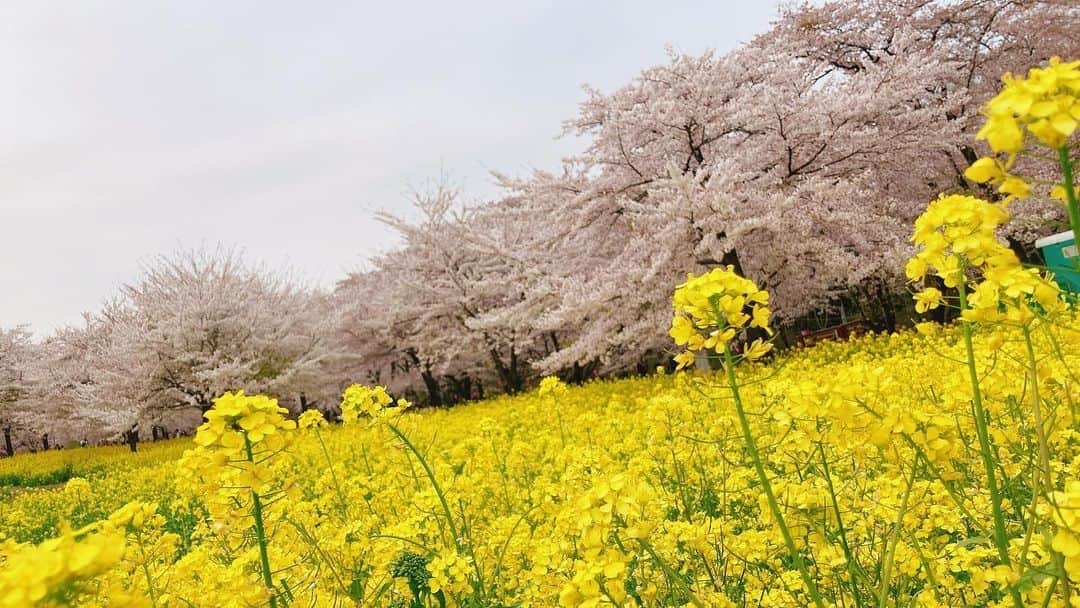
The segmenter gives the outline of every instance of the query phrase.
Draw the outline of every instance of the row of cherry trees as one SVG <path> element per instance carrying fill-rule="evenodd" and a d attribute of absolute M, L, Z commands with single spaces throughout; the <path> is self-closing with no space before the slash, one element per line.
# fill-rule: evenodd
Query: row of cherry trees
<path fill-rule="evenodd" d="M 585 152 L 566 159 L 559 171 L 539 171 L 524 177 L 498 176 L 507 196 L 475 206 L 461 205 L 456 192 L 444 186 L 418 199 L 422 220 L 412 223 L 385 218 L 405 236 L 402 248 L 374 261 L 372 270 L 350 275 L 337 294 L 345 308 L 356 306 L 352 349 L 371 378 L 413 386 L 420 377 L 431 393 L 483 384 L 511 391 L 529 374 L 558 373 L 570 378 L 630 370 L 664 358 L 671 287 L 689 272 L 730 263 L 771 291 L 777 318 L 790 324 L 811 313 L 847 302 L 884 329 L 894 325 L 892 301 L 903 289 L 901 272 L 913 220 L 939 191 L 975 189 L 962 172 L 979 155 L 971 146 L 981 104 L 998 89 L 1003 72 L 1022 72 L 1054 55 L 1077 56 L 1080 42 L 1070 27 L 1080 19 L 1080 11 L 1069 2 L 847 0 L 787 9 L 768 32 L 728 54 L 672 55 L 667 63 L 644 70 L 633 82 L 609 94 L 589 89 L 578 116 L 565 122 L 565 130 L 586 140 Z M 1052 206 L 1015 203 L 1015 243 L 1027 243 L 1053 219 Z"/>
<path fill-rule="evenodd" d="M 416 214 L 379 218 L 401 234 L 401 245 L 341 281 L 330 294 L 304 288 L 288 276 L 248 264 L 232 251 L 188 252 L 158 260 L 84 324 L 35 343 L 24 329 L 0 330 L 0 418 L 26 428 L 96 434 L 120 432 L 138 421 L 173 428 L 189 427 L 214 395 L 238 387 L 272 393 L 298 408 L 327 403 L 346 381 L 378 382 L 430 404 L 444 404 L 494 391 L 516 392 L 539 374 L 558 373 L 571 380 L 638 369 L 664 359 L 671 287 L 687 273 L 731 263 L 771 292 L 777 318 L 787 323 L 847 301 L 883 327 L 892 324 L 890 299 L 903 290 L 899 273 L 912 221 L 937 191 L 973 189 L 962 173 L 978 154 L 970 145 L 979 107 L 998 87 L 1000 73 L 1022 71 L 1055 55 L 1076 57 L 1080 41 L 1070 27 L 1080 16 L 1070 2 L 1010 0 L 844 0 L 784 9 L 770 30 L 728 54 L 677 55 L 609 94 L 588 88 L 578 115 L 565 122 L 565 131 L 586 141 L 584 152 L 565 159 L 560 169 L 518 177 L 496 175 L 505 197 L 473 205 L 445 181 L 416 196 Z M 1013 205 L 1027 220 L 1012 237 L 1021 244 L 1046 227 L 1044 205 Z"/>
<path fill-rule="evenodd" d="M 332 313 L 327 296 L 302 288 L 288 276 L 245 263 L 237 252 L 221 249 L 182 252 L 147 263 L 140 281 L 122 287 L 117 295 L 77 327 L 64 328 L 37 342 L 24 327 L 0 332 L 0 425 L 19 428 L 15 441 L 28 448 L 47 447 L 44 433 L 51 433 L 53 446 L 85 439 L 93 441 L 139 429 L 141 423 L 144 437 L 191 429 L 216 396 L 238 387 L 296 398 L 311 388 L 321 388 L 331 354 Z"/>

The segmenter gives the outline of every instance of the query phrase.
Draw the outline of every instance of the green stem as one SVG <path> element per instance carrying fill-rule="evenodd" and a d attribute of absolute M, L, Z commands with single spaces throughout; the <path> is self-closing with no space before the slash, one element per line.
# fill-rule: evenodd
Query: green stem
<path fill-rule="evenodd" d="M 317 539 L 301 525 L 289 519 L 287 519 L 303 540 L 317 552 L 322 560 L 327 566 L 336 580 L 342 592 L 348 595 L 349 591 L 349 587 L 339 573 L 333 561 L 330 557 L 319 544 Z"/>
<path fill-rule="evenodd" d="M 918 464 L 916 462 L 912 467 L 911 475 L 907 483 L 895 521 L 886 545 L 886 552 L 882 569 L 878 608 L 886 608 L 887 604 L 892 567 L 894 562 L 896 548 L 903 522 L 903 518 L 907 511 L 910 496 L 918 468 Z"/>
<path fill-rule="evenodd" d="M 940 601 L 941 595 L 939 589 L 940 586 L 936 579 L 930 562 L 922 550 L 916 538 L 915 534 L 911 533 L 909 536 L 910 543 L 915 550 L 919 557 L 928 582 L 933 590 L 936 598 Z"/>
<path fill-rule="evenodd" d="M 348 519 L 347 513 L 348 504 L 333 465 L 333 462 L 318 427 L 314 427 L 317 439 L 327 463 L 339 502 L 339 508 L 341 515 Z"/>
<path fill-rule="evenodd" d="M 990 495 L 994 529 L 993 539 L 1001 561 L 1004 565 L 1011 565 L 1008 550 L 1008 540 L 1002 508 L 1002 498 L 996 475 L 994 457 L 991 449 L 985 409 L 982 400 L 981 390 L 974 355 L 972 322 L 962 318 L 962 329 L 972 394 L 976 431 Z M 959 302 L 961 313 L 967 309 L 967 291 L 963 267 L 961 269 L 958 284 Z M 1009 590 L 1016 608 L 1023 608 L 1021 598 L 1014 587 Z"/>
<path fill-rule="evenodd" d="M 1024 325 L 1022 329 L 1025 342 L 1028 368 L 1032 390 L 1033 406 L 1033 413 L 1039 450 L 1039 465 L 1041 477 L 1035 485 L 1036 489 L 1041 485 L 1047 493 L 1053 489 L 1052 476 L 1050 468 L 1048 442 L 1041 407 L 1041 398 L 1038 380 L 1038 369 L 1029 326 Z"/>
<path fill-rule="evenodd" d="M 831 499 L 831 503 L 835 513 L 842 547 L 847 561 L 847 568 L 851 577 L 851 586 L 856 608 L 862 608 L 861 597 L 857 585 L 857 576 L 861 570 L 849 546 L 845 526 L 833 483 L 823 442 L 819 442 L 818 445 L 822 460 L 823 473 Z"/>
<path fill-rule="evenodd" d="M 452 539 L 455 547 L 461 550 L 461 542 L 453 516 L 441 487 L 438 483 L 433 471 L 423 456 L 405 434 L 398 429 L 394 424 L 387 423 L 388 428 L 400 439 L 415 456 L 424 470 L 436 493 L 441 505 L 453 538 Z"/>
<path fill-rule="evenodd" d="M 819 608 L 825 608 L 823 600 L 796 545 L 784 518 L 765 470 L 743 406 L 734 369 L 734 361 L 729 344 L 724 344 L 724 365 L 747 451 L 766 497 L 771 512 L 776 521 L 791 557 L 795 564 L 815 606 Z M 717 319 L 723 318 L 717 313 Z"/>
<path fill-rule="evenodd" d="M 646 539 L 638 538 L 637 541 L 640 547 L 646 551 L 653 560 L 664 572 L 669 581 L 677 584 L 687 595 L 690 602 L 697 608 L 705 608 L 704 604 L 694 593 L 689 583 L 669 564 L 655 551 L 655 549 Z M 621 545 L 616 536 L 617 542 Z"/>
<path fill-rule="evenodd" d="M 1036 475 L 1034 486 L 1033 507 L 1039 498 L 1039 488 L 1042 487 L 1044 492 L 1049 493 L 1054 490 L 1053 476 L 1050 466 L 1049 452 L 1047 434 L 1041 408 L 1041 398 L 1039 387 L 1038 368 L 1029 326 L 1025 324 L 1022 329 L 1025 342 L 1028 370 L 1032 387 L 1033 413 L 1039 450 L 1039 461 L 1040 475 Z M 1066 605 L 1070 605 L 1071 587 L 1068 582 L 1068 575 L 1064 568 L 1064 556 L 1056 551 L 1052 551 L 1053 559 L 1061 574 Z"/>
<path fill-rule="evenodd" d="M 153 577 L 149 569 L 148 561 L 149 559 L 145 547 L 142 532 L 140 531 L 137 536 L 141 562 L 141 568 L 145 577 L 147 582 L 148 592 L 153 607 L 157 608 L 158 604 L 158 593 L 153 581 Z"/>
<path fill-rule="evenodd" d="M 1077 242 L 1080 243 L 1080 207 L 1073 183 L 1073 170 L 1069 148 L 1067 144 L 1058 149 L 1059 161 L 1062 169 L 1063 177 L 1063 186 L 1065 191 L 1067 207 L 1072 231 Z"/>
<path fill-rule="evenodd" d="M 251 493 L 253 504 L 253 514 L 255 533 L 259 550 L 261 571 L 264 584 L 270 593 L 269 604 L 271 608 L 277 608 L 276 593 L 273 583 L 268 554 L 268 546 L 264 528 L 261 498 L 253 487 Z M 246 432 L 243 433 L 246 456 L 249 463 L 254 463 L 254 459 L 252 445 Z"/>

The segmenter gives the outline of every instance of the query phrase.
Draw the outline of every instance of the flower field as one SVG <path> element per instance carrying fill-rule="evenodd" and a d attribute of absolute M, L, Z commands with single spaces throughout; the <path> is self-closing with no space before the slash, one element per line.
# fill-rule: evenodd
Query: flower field
<path fill-rule="evenodd" d="M 809 600 L 767 506 L 739 434 L 739 422 L 718 375 L 681 373 L 568 387 L 548 380 L 539 391 L 454 408 L 393 413 L 342 427 L 283 429 L 270 436 L 290 438 L 266 464 L 273 480 L 249 482 L 271 497 L 265 511 L 268 561 L 293 605 L 501 606 L 602 605 L 804 606 Z M 951 329 L 932 335 L 905 333 L 823 345 L 739 369 L 746 407 L 783 515 L 820 591 L 829 598 L 885 595 L 884 605 L 947 606 L 994 605 L 1007 599 L 1003 590 L 1019 569 L 1000 566 L 993 546 L 991 500 L 983 485 L 961 334 Z M 6 561 L 0 573 L 3 606 L 24 606 L 35 585 L 60 599 L 97 605 L 94 596 L 112 598 L 108 605 L 253 605 L 267 601 L 245 509 L 229 511 L 201 499 L 204 480 L 187 478 L 178 458 L 191 440 L 172 440 L 133 456 L 102 447 L 70 452 L 87 473 L 60 486 L 4 494 L 0 519 Z M 976 334 L 992 438 L 1005 491 L 1004 513 L 1011 560 L 1026 567 L 1023 605 L 1040 605 L 1053 582 L 1050 547 L 1078 542 L 1064 525 L 1055 537 L 1042 523 L 1055 519 L 1040 506 L 1031 512 L 1029 479 L 1037 454 L 1021 332 Z M 1074 390 L 1080 362 L 1080 335 L 1072 318 L 1051 343 L 1037 335 L 1036 345 L 1061 355 L 1039 361 L 1038 378 L 1046 413 L 1053 478 L 1078 480 Z M 7 471 L 43 471 L 63 464 L 57 453 L 24 456 L 2 462 Z M 149 504 L 147 517 L 113 516 L 117 524 L 72 532 L 59 521 L 82 527 L 131 502 Z M 1080 488 L 1072 482 L 1061 500 L 1080 504 Z M 63 533 L 60 545 L 19 545 Z"/>

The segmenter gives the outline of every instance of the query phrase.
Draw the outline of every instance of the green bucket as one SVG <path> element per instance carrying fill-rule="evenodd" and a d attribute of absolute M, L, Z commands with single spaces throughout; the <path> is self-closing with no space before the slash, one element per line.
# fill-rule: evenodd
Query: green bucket
<path fill-rule="evenodd" d="M 1037 240 L 1035 245 L 1042 253 L 1048 270 L 1053 273 L 1056 281 L 1062 289 L 1076 293 L 1080 293 L 1080 259 L 1075 238 L 1071 230 L 1046 237 Z"/>

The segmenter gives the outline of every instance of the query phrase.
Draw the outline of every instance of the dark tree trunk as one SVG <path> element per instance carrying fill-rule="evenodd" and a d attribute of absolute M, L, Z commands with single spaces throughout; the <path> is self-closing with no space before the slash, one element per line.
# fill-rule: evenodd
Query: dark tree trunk
<path fill-rule="evenodd" d="M 421 376 L 428 394 L 428 404 L 434 406 L 439 406 L 443 404 L 443 400 L 439 385 L 438 380 L 429 369 L 425 369 L 421 372 Z"/>
<path fill-rule="evenodd" d="M 1009 246 L 1014 252 L 1023 264 L 1030 265 L 1044 265 L 1037 251 L 1030 242 L 1025 243 L 1010 236 L 1007 240 Z"/>
<path fill-rule="evenodd" d="M 473 380 L 468 374 L 464 374 L 461 379 L 453 375 L 447 375 L 445 376 L 449 386 L 449 394 L 444 395 L 447 405 L 469 400 L 473 397 Z"/>
<path fill-rule="evenodd" d="M 14 455 L 14 452 L 11 435 L 11 429 L 9 426 L 4 428 L 3 432 L 5 448 L 6 452 L 9 457 Z"/>
<path fill-rule="evenodd" d="M 576 385 L 584 383 L 585 378 L 585 367 L 578 362 L 574 362 L 570 373 L 569 382 Z"/>
<path fill-rule="evenodd" d="M 466 375 L 463 380 L 462 384 L 459 390 L 459 395 L 462 401 L 466 401 L 472 398 L 472 389 L 473 383 L 471 378 L 467 375 Z"/>
<path fill-rule="evenodd" d="M 43 449 L 45 451 L 49 450 L 50 448 L 48 433 L 44 433 L 42 437 Z"/>
<path fill-rule="evenodd" d="M 137 428 L 133 428 L 126 433 L 126 440 L 129 446 L 131 452 L 137 452 L 137 446 L 139 439 L 139 432 Z"/>
<path fill-rule="evenodd" d="M 489 351 L 497 373 L 503 386 L 504 391 L 508 394 L 515 394 L 521 391 L 523 387 L 523 379 L 520 372 L 518 359 L 515 350 L 511 348 L 509 363 L 504 363 L 502 359 L 494 348 Z"/>
<path fill-rule="evenodd" d="M 879 280 L 876 285 L 878 298 L 881 305 L 885 331 L 891 333 L 896 331 L 896 312 L 893 303 L 893 299 L 887 284 L 884 280 Z"/>
<path fill-rule="evenodd" d="M 566 381 L 570 384 L 578 385 L 582 384 L 590 379 L 596 367 L 594 362 L 590 362 L 583 365 L 579 362 L 575 362 L 568 372 L 564 372 L 567 378 Z"/>
<path fill-rule="evenodd" d="M 893 294 L 889 291 L 887 283 L 883 280 L 875 280 L 871 284 L 860 287 L 856 291 L 861 301 L 856 303 L 856 307 L 860 310 L 872 329 L 881 332 L 892 332 L 896 330 L 896 312 L 893 302 Z"/>
<path fill-rule="evenodd" d="M 740 276 L 745 276 L 740 259 L 736 250 L 733 248 L 724 253 L 720 261 L 721 267 L 732 266 L 734 271 Z"/>
<path fill-rule="evenodd" d="M 428 365 L 422 365 L 416 350 L 409 349 L 404 353 L 416 367 L 421 369 L 421 377 L 428 394 L 428 405 L 435 406 L 442 405 L 443 402 L 438 381 Z"/>
<path fill-rule="evenodd" d="M 551 349 L 548 354 L 559 351 L 561 348 L 555 331 L 550 331 L 548 336 L 551 342 Z"/>
<path fill-rule="evenodd" d="M 775 340 L 776 345 L 781 349 L 787 349 L 791 347 L 794 341 L 791 336 L 792 336 L 793 328 L 789 326 L 782 326 L 777 329 L 777 336 Z"/>

